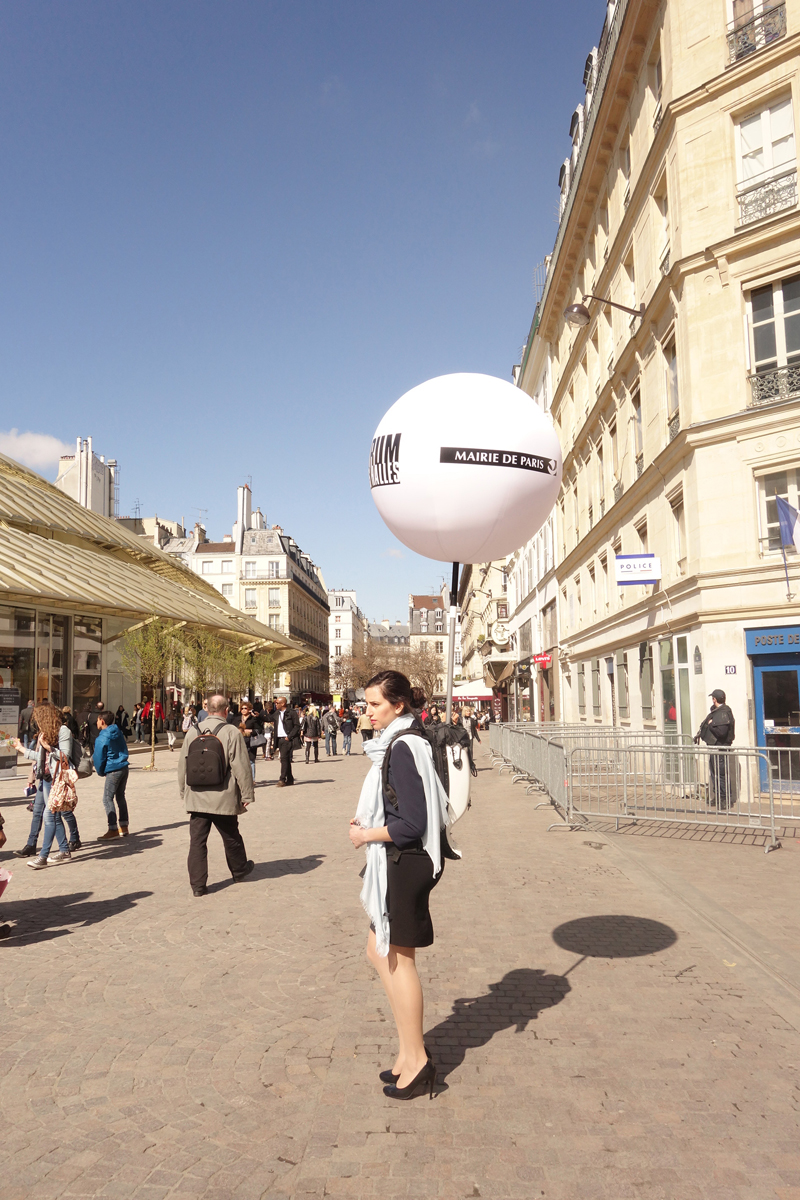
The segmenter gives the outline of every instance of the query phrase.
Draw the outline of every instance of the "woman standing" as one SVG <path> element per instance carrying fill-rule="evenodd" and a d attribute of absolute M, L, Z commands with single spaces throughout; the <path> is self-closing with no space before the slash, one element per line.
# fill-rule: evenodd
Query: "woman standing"
<path fill-rule="evenodd" d="M 251 745 L 251 739 L 257 737 L 259 730 L 259 722 L 257 717 L 253 712 L 250 702 L 246 700 L 241 703 L 240 708 L 238 726 L 245 740 L 249 757 L 253 782 L 256 778 L 256 767 L 257 745 Z"/>
<path fill-rule="evenodd" d="M 361 734 L 362 742 L 362 754 L 366 756 L 366 742 L 371 741 L 373 737 L 374 733 L 370 720 L 365 711 L 360 716 L 358 720 L 357 731 Z"/>
<path fill-rule="evenodd" d="M 133 727 L 135 734 L 135 739 L 137 743 L 144 741 L 142 729 L 142 707 L 141 703 L 137 703 L 134 708 L 132 719 Z"/>
<path fill-rule="evenodd" d="M 14 741 L 16 749 L 35 764 L 37 785 L 31 828 L 26 846 L 15 854 L 19 857 L 29 857 L 29 866 L 37 869 L 70 861 L 72 851 L 81 847 L 76 818 L 73 812 L 52 813 L 47 806 L 51 788 L 58 776 L 63 756 L 69 759 L 73 750 L 73 737 L 67 725 L 63 724 L 61 712 L 54 704 L 46 703 L 35 708 L 34 715 L 39 732 L 35 746 L 24 748 L 19 738 Z M 41 852 L 36 856 L 36 843 L 43 818 L 44 830 Z M 50 854 L 54 836 L 59 848 L 55 854 Z M 65 823 L 69 831 L 69 842 L 64 829 Z"/>
<path fill-rule="evenodd" d="M 386 1096 L 406 1100 L 429 1089 L 432 1096 L 436 1073 L 435 1064 L 428 1058 L 423 1041 L 423 994 L 415 963 L 416 948 L 432 945 L 434 938 L 428 904 L 430 892 L 441 877 L 443 867 L 441 829 L 447 824 L 447 798 L 435 772 L 430 745 L 423 736 L 402 736 L 418 725 L 412 709 L 414 698 L 409 680 L 397 671 L 382 671 L 366 685 L 367 714 L 378 736 L 364 747 L 373 764 L 363 785 L 355 819 L 350 824 L 350 839 L 355 847 L 366 846 L 366 866 L 361 901 L 371 921 L 366 957 L 377 968 L 397 1025 L 399 1048 L 393 1069 L 380 1074 Z M 392 743 L 385 791 L 382 770 L 384 757 Z"/>

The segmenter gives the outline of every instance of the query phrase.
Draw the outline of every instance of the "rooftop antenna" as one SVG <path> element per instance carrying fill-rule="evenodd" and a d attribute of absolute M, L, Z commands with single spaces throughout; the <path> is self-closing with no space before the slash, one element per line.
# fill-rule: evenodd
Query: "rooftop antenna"
<path fill-rule="evenodd" d="M 203 514 L 207 514 L 209 510 L 206 508 L 201 508 L 197 506 L 194 506 L 195 510 L 199 512 L 198 521 L 202 521 Z"/>
<path fill-rule="evenodd" d="M 141 519 L 141 500 L 137 497 L 134 501 L 133 507 L 134 519 Z"/>
<path fill-rule="evenodd" d="M 248 475 L 247 477 L 246 475 L 246 482 L 251 491 L 252 491 L 252 475 Z"/>

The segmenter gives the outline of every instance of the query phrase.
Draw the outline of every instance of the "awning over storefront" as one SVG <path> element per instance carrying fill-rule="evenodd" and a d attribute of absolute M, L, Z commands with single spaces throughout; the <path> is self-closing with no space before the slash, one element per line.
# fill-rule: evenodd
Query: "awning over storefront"
<path fill-rule="evenodd" d="M 492 689 L 478 680 L 474 680 L 460 683 L 454 686 L 453 691 L 453 700 L 476 700 L 491 699 L 493 694 Z"/>
<path fill-rule="evenodd" d="M 320 657 L 307 647 L 231 607 L 209 583 L 177 561 L 135 536 L 115 521 L 85 509 L 40 476 L 0 454 L 0 604 L 47 606 L 48 610 L 79 611 L 87 615 L 120 617 L 134 623 L 155 615 L 191 627 L 207 628 L 251 649 L 267 648 L 275 653 L 280 668 L 294 670 L 318 664 Z"/>

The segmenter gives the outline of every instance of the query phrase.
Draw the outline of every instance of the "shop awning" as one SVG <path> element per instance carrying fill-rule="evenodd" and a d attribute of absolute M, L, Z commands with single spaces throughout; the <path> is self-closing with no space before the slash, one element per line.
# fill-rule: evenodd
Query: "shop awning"
<path fill-rule="evenodd" d="M 321 657 L 311 649 L 231 607 L 213 587 L 195 573 L 138 538 L 112 520 L 86 510 L 36 474 L 0 454 L 0 603 L 45 606 L 89 615 L 116 616 L 135 622 L 154 616 L 209 630 L 253 649 L 268 648 L 276 654 L 280 668 L 296 670 L 319 663 Z"/>
<path fill-rule="evenodd" d="M 493 695 L 492 689 L 488 687 L 479 680 L 473 680 L 454 685 L 453 692 L 453 700 L 478 700 L 491 699 Z"/>

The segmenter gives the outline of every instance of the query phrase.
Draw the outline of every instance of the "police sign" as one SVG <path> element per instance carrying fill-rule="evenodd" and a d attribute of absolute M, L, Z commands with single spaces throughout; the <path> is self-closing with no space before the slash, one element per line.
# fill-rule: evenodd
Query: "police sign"
<path fill-rule="evenodd" d="M 660 582 L 662 576 L 661 559 L 652 554 L 636 554 L 632 555 L 615 555 L 615 566 L 616 582 L 618 586 L 654 584 Z"/>

